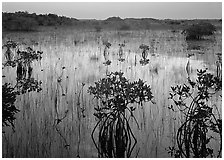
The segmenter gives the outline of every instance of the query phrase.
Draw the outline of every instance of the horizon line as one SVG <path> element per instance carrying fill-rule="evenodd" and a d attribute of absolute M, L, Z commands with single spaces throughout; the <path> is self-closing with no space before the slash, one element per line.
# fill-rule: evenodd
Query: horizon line
<path fill-rule="evenodd" d="M 103 21 L 108 19 L 109 18 L 114 17 L 118 17 L 122 19 L 122 20 L 129 19 L 148 19 L 163 20 L 218 20 L 222 19 L 222 17 L 220 18 L 162 18 L 146 17 L 126 17 L 124 18 L 120 16 L 110 16 L 104 19 L 90 18 L 78 18 L 64 15 L 60 15 L 55 13 L 48 12 L 50 13 L 39 13 L 24 11 L 20 10 L 18 11 L 10 12 L 6 11 L 2 11 L 2 13 L 9 13 L 24 12 L 28 12 L 26 13 L 31 14 L 35 13 L 37 15 L 43 15 L 54 14 L 58 16 L 63 16 L 67 18 L 71 18 L 79 20 L 96 20 Z"/>

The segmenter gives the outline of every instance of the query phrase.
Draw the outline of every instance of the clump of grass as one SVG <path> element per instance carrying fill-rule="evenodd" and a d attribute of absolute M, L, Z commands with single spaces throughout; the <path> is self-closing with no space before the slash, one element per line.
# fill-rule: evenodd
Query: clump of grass
<path fill-rule="evenodd" d="M 135 82 L 131 82 L 124 77 L 122 72 L 112 72 L 105 77 L 107 78 L 103 78 L 96 82 L 95 81 L 95 86 L 90 86 L 88 92 L 101 102 L 102 106 L 96 106 L 94 116 L 98 118 L 98 122 L 95 126 L 92 132 L 92 138 L 95 145 L 98 151 L 100 157 L 130 157 L 133 150 L 137 142 L 137 141 L 131 129 L 129 124 L 129 120 L 127 112 L 129 112 L 131 117 L 132 117 L 136 120 L 133 113 L 136 108 L 130 106 L 129 104 L 136 103 L 143 105 L 143 102 L 152 101 L 153 97 L 150 86 L 145 84 L 141 79 Z M 99 127 L 98 146 L 95 140 L 94 135 L 98 126 Z"/>

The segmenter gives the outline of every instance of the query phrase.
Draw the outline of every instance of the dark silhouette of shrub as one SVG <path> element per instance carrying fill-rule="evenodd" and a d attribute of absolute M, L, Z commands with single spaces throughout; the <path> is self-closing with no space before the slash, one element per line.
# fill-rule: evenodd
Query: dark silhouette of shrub
<path fill-rule="evenodd" d="M 41 15 L 43 14 L 37 15 L 34 13 L 31 14 L 27 12 L 23 12 L 19 11 L 20 12 L 10 13 L 2 13 L 2 26 L 4 30 L 15 31 L 32 31 L 37 30 L 37 27 L 40 26 L 53 26 L 64 25 L 68 25 L 77 24 L 75 23 L 79 21 L 78 20 L 74 18 L 70 18 L 62 16 L 59 16 L 55 14 L 49 14 Z"/>
<path fill-rule="evenodd" d="M 8 83 L 4 83 L 6 84 L 2 85 L 2 126 L 11 126 L 14 130 L 14 120 L 16 119 L 15 116 L 16 113 L 20 111 L 15 107 L 16 95 L 18 94 L 15 92 L 13 87 Z"/>
<path fill-rule="evenodd" d="M 216 30 L 215 26 L 209 23 L 206 23 L 202 22 L 204 23 L 194 24 L 192 25 L 185 30 L 184 31 L 185 35 L 186 33 L 186 40 L 200 40 L 204 37 L 202 36 L 208 36 L 213 34 Z"/>
<path fill-rule="evenodd" d="M 12 87 L 10 83 L 6 83 L 2 84 L 2 126 L 5 127 L 9 126 L 10 128 L 11 126 L 14 131 L 14 122 L 16 118 L 15 114 L 20 111 L 16 108 L 15 104 L 16 98 L 19 95 L 34 91 L 39 92 L 42 90 L 41 86 L 42 82 L 34 79 L 35 78 L 31 78 L 33 68 L 32 68 L 30 64 L 34 61 L 38 61 L 41 60 L 43 52 L 41 51 L 35 51 L 31 48 L 29 46 L 26 50 L 20 51 L 18 48 L 17 53 L 18 57 L 3 64 L 3 69 L 6 67 L 13 67 L 13 68 L 17 66 L 17 73 L 16 84 Z M 12 48 L 18 47 L 16 46 L 19 44 L 13 41 L 7 41 L 7 43 L 3 45 L 3 47 Z"/>
<path fill-rule="evenodd" d="M 102 28 L 101 26 L 97 25 L 94 27 L 96 32 L 101 32 Z"/>
<path fill-rule="evenodd" d="M 113 22 L 114 20 L 114 22 L 118 21 L 122 21 L 124 20 L 119 17 L 110 17 L 108 18 L 104 21 L 109 21 Z"/>
<path fill-rule="evenodd" d="M 222 90 L 222 79 L 213 75 L 209 73 L 205 70 L 198 70 L 197 73 L 198 76 L 195 82 L 188 79 L 189 84 L 179 85 L 171 87 L 170 98 L 176 104 L 172 105 L 168 108 L 174 111 L 174 105 L 184 115 L 185 119 L 182 123 L 178 130 L 175 138 L 177 142 L 178 149 L 175 149 L 175 147 L 169 147 L 169 152 L 171 156 L 180 157 L 191 158 L 189 157 L 196 158 L 217 157 L 221 157 L 222 147 L 222 119 L 216 105 L 210 103 L 213 95 Z M 215 150 L 210 146 L 212 140 L 219 148 L 217 155 L 215 155 Z M 215 112 L 216 109 L 218 113 Z"/>
<path fill-rule="evenodd" d="M 142 44 L 141 44 L 139 48 L 142 50 L 142 57 L 144 61 L 147 59 L 148 53 L 149 48 L 150 49 L 148 45 Z"/>
<path fill-rule="evenodd" d="M 9 21 L 5 21 L 5 23 L 3 20 L 3 27 L 8 30 L 13 31 L 34 31 L 36 30 L 38 25 L 37 20 L 36 22 L 33 18 L 27 17 L 17 17 Z"/>
<path fill-rule="evenodd" d="M 119 158 L 130 157 L 133 150 L 137 142 L 137 141 L 131 129 L 129 123 L 129 119 L 132 117 L 135 121 L 134 113 L 135 107 L 129 105 L 132 104 L 137 103 L 141 105 L 145 102 L 153 102 L 153 96 L 151 91 L 151 87 L 144 82 L 140 79 L 134 82 L 130 82 L 126 77 L 124 77 L 122 72 L 112 72 L 105 78 L 100 79 L 98 82 L 95 82 L 95 86 L 90 86 L 88 92 L 94 96 L 100 103 L 95 109 L 94 117 L 98 118 L 98 122 L 95 126 L 92 132 L 92 138 L 95 145 L 98 151 L 100 157 L 114 157 Z M 94 134 L 98 125 L 100 129 L 98 136 L 98 145 L 95 141 Z"/>
<path fill-rule="evenodd" d="M 128 25 L 126 24 L 122 24 L 124 25 L 121 25 L 119 29 L 125 31 L 126 30 L 130 30 L 132 28 Z"/>

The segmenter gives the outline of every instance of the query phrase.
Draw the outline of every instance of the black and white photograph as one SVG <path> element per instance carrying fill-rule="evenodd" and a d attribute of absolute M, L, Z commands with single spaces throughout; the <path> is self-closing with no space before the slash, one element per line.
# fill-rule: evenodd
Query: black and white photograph
<path fill-rule="evenodd" d="M 1 75 L 2 85 L 2 150 L 1 148 L 2 158 L 222 158 L 222 1 L 200 1 L 196 2 L 176 1 L 74 1 L 24 1 L 2 1 L 2 55 L 1 59 L 2 69 Z"/>

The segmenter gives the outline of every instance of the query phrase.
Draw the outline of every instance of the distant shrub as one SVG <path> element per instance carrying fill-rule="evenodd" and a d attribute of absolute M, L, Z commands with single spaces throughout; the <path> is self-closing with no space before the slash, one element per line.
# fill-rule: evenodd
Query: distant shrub
<path fill-rule="evenodd" d="M 19 11 L 20 12 L 10 13 L 2 12 L 2 27 L 4 30 L 15 31 L 30 31 L 37 30 L 37 27 L 40 26 L 50 26 L 69 25 L 76 25 L 78 21 L 78 20 L 74 18 L 70 18 L 63 16 L 59 16 L 55 14 L 47 14 L 43 15 L 43 14 L 38 15 L 34 13 L 31 14 L 27 12 L 23 12 Z"/>
<path fill-rule="evenodd" d="M 216 30 L 215 26 L 209 23 L 200 23 L 198 24 L 194 24 L 192 25 L 184 31 L 186 35 L 186 40 L 201 40 L 203 36 L 208 36 L 213 34 Z"/>
<path fill-rule="evenodd" d="M 118 29 L 123 30 L 130 30 L 132 28 L 128 25 L 126 24 L 124 24 Z"/>
<path fill-rule="evenodd" d="M 10 21 L 4 22 L 6 23 L 2 25 L 6 27 L 4 28 L 11 31 L 33 31 L 37 29 L 38 25 L 37 20 L 36 22 L 33 18 L 25 17 L 18 17 Z"/>
<path fill-rule="evenodd" d="M 105 20 L 107 21 L 116 21 L 114 22 L 118 21 L 122 21 L 124 20 L 119 17 L 110 17 Z"/>
<path fill-rule="evenodd" d="M 98 25 L 97 25 L 94 27 L 96 32 L 101 32 L 102 31 L 102 27 Z"/>
<path fill-rule="evenodd" d="M 171 21 L 167 23 L 170 23 L 168 24 L 175 25 L 180 25 L 182 23 L 179 21 Z"/>

